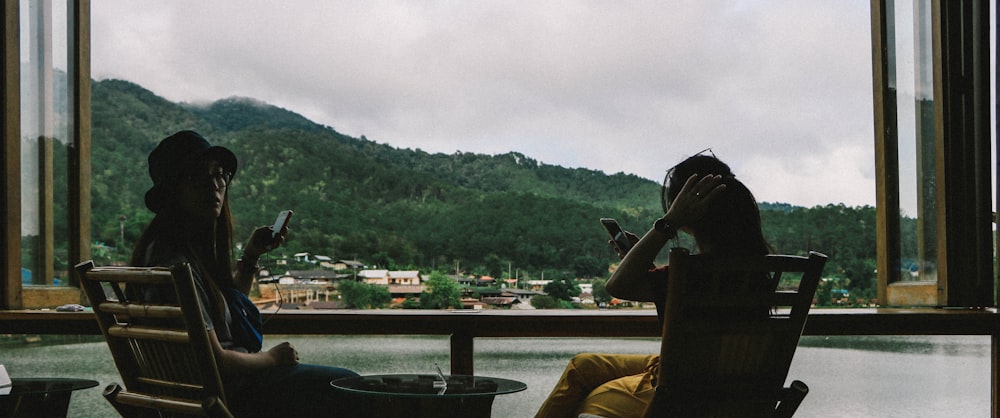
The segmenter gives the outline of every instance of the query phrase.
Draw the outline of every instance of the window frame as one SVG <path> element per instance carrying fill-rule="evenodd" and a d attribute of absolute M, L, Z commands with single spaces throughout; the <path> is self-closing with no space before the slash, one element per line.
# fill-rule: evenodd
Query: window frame
<path fill-rule="evenodd" d="M 3 178 L 4 188 L 0 198 L 0 208 L 6 222 L 1 226 L 4 249 L 0 257 L 3 273 L 3 285 L 0 289 L 0 302 L 3 308 L 21 308 L 20 257 L 20 236 L 21 222 L 20 199 L 20 92 L 19 49 L 20 29 L 19 2 L 5 1 L 1 7 L 4 37 L 2 55 L 3 64 L 1 68 L 4 87 L 4 93 L 0 99 L 4 110 L 2 119 L 3 145 L 3 157 L 0 161 L 0 171 Z"/>
<path fill-rule="evenodd" d="M 6 221 L 2 227 L 3 250 L 0 254 L 0 270 L 4 276 L 0 281 L 0 309 L 19 309 L 35 307 L 30 300 L 81 300 L 81 292 L 71 278 L 69 287 L 51 288 L 23 288 L 21 282 L 21 161 L 20 46 L 20 1 L 5 1 L 0 11 L 4 39 L 1 52 L 3 63 L 0 72 L 4 85 L 4 93 L 0 99 L 4 112 L 2 126 L 3 144 L 0 159 L 0 172 L 3 176 L 4 188 L 0 196 L 0 211 Z M 70 114 L 69 138 L 73 145 L 69 147 L 67 200 L 69 229 L 68 260 L 71 266 L 90 258 L 90 152 L 91 148 L 90 75 L 90 0 L 67 0 L 67 32 Z M 53 184 L 46 181 L 46 193 L 51 193 Z M 52 0 L 37 0 L 48 3 Z"/>
<path fill-rule="evenodd" d="M 989 0 L 931 0 L 934 87 L 935 205 L 938 277 L 935 283 L 905 283 L 900 278 L 900 220 L 898 130 L 895 92 L 889 88 L 890 71 L 887 19 L 892 17 L 893 0 L 871 0 L 876 171 L 876 185 L 878 300 L 881 306 L 914 305 L 984 307 L 996 305 L 994 259 L 995 247 L 991 226 L 993 221 L 991 184 L 989 68 L 990 47 L 989 36 Z"/>

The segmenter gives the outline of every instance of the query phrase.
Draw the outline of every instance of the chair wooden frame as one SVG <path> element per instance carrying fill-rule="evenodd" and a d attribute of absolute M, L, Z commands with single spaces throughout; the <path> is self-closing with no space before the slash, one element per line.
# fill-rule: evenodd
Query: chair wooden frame
<path fill-rule="evenodd" d="M 233 417 L 225 405 L 225 395 L 219 371 L 208 334 L 189 265 L 179 264 L 169 268 L 155 267 L 95 267 L 91 260 L 75 266 L 77 277 L 90 302 L 124 384 L 124 388 L 114 382 L 105 389 L 104 396 L 125 417 L 165 416 L 194 416 Z M 176 291 L 177 304 L 162 303 L 150 304 L 130 299 L 125 287 L 130 285 L 168 286 Z"/>
<path fill-rule="evenodd" d="M 790 365 L 809 311 L 827 256 L 812 251 L 808 257 L 782 255 L 730 258 L 716 258 L 705 255 L 691 255 L 684 249 L 674 248 L 670 254 L 669 278 L 665 304 L 659 369 L 655 398 L 645 412 L 646 417 L 678 416 L 691 417 L 791 417 L 808 392 L 808 387 L 798 380 L 784 387 Z M 775 288 L 785 276 L 799 282 L 790 289 L 782 288 L 751 291 L 733 282 L 734 277 L 755 277 L 766 273 Z"/>

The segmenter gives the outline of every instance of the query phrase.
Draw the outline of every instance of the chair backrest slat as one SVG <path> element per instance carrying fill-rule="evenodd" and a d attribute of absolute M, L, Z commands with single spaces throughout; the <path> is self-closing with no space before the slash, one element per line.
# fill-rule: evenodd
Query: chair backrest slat
<path fill-rule="evenodd" d="M 107 301 L 100 304 L 99 308 L 101 311 L 118 315 L 126 315 L 135 318 L 183 318 L 183 313 L 179 307 L 175 306 L 154 305 L 127 303 L 122 303 L 115 301 Z"/>
<path fill-rule="evenodd" d="M 143 340 L 152 340 L 186 344 L 190 342 L 189 333 L 182 331 L 165 329 L 162 327 L 154 327 L 139 325 L 116 325 L 109 327 L 108 332 L 110 336 L 124 339 Z"/>

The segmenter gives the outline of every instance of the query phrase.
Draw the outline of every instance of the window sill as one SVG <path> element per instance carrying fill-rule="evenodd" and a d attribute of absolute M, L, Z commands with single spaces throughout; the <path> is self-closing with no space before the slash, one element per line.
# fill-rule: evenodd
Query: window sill
<path fill-rule="evenodd" d="M 67 304 L 81 304 L 83 297 L 80 289 L 74 287 L 56 286 L 24 286 L 21 291 L 22 299 L 22 303 L 25 309 L 36 309 L 53 308 Z"/>
<path fill-rule="evenodd" d="M 886 299 L 889 306 L 938 306 L 938 284 L 933 281 L 900 281 L 889 284 L 886 288 Z"/>

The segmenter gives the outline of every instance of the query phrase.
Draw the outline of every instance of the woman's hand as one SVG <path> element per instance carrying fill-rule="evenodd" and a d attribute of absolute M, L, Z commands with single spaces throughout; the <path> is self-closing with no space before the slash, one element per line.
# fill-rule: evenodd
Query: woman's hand
<path fill-rule="evenodd" d="M 640 237 L 632 233 L 627 231 L 623 231 L 627 238 L 633 246 L 639 241 Z M 608 242 L 615 251 L 620 260 L 621 259 L 624 258 L 626 254 L 621 252 L 618 247 L 613 240 L 609 239 Z"/>
<path fill-rule="evenodd" d="M 656 294 L 647 276 L 656 256 L 669 241 L 676 236 L 663 233 L 656 229 L 650 229 L 625 256 L 606 284 L 606 291 L 617 298 L 635 301 L 655 301 L 663 296 Z M 689 177 L 662 217 L 669 225 L 678 230 L 692 225 L 702 217 L 715 198 L 725 190 L 725 186 L 720 175 L 707 175 L 701 178 L 696 174 Z"/>
<path fill-rule="evenodd" d="M 263 254 L 278 248 L 284 242 L 288 232 L 288 226 L 283 227 L 276 236 L 273 236 L 272 226 L 262 226 L 254 230 L 244 250 L 244 256 L 251 260 L 257 260 Z"/>
<path fill-rule="evenodd" d="M 274 359 L 276 366 L 289 366 L 299 364 L 299 358 L 298 353 L 289 342 L 283 342 L 268 350 L 268 354 Z"/>
<path fill-rule="evenodd" d="M 226 375 L 236 375 L 252 373 L 278 366 L 291 366 L 299 363 L 298 353 L 288 342 L 284 342 L 265 351 L 249 353 L 223 348 L 214 329 L 208 331 L 210 341 L 221 372 Z"/>
<path fill-rule="evenodd" d="M 699 179 L 697 173 L 689 177 L 663 217 L 674 227 L 679 228 L 692 225 L 702 217 L 713 200 L 726 189 L 721 175 L 705 175 Z"/>

